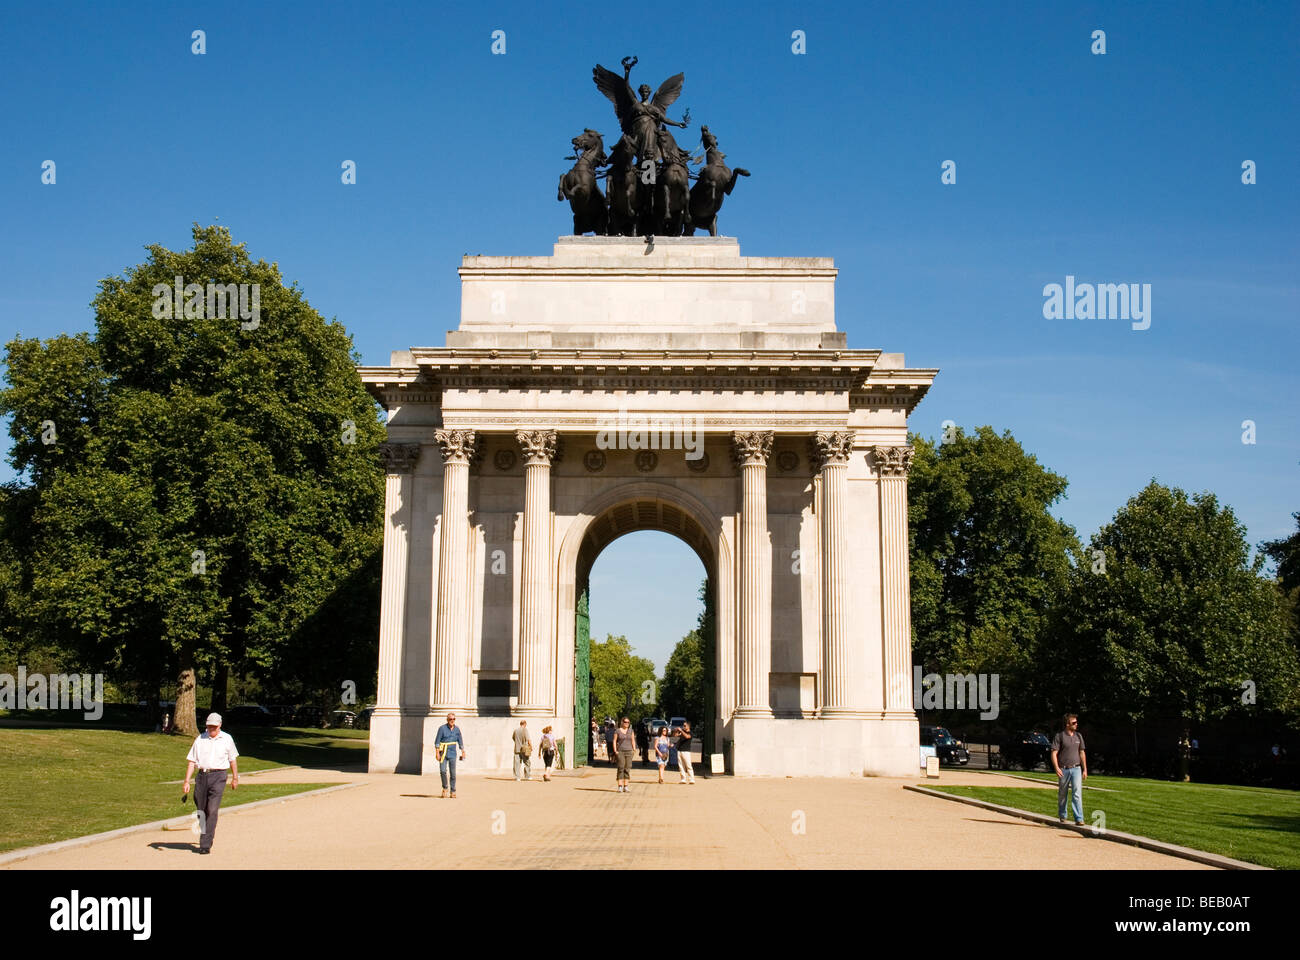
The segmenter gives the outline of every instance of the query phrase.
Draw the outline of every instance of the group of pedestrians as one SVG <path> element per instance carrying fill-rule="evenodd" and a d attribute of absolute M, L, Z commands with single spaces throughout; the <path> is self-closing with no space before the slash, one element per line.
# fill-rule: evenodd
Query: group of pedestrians
<path fill-rule="evenodd" d="M 522 720 L 512 735 L 513 747 L 513 763 L 514 777 L 516 781 L 532 779 L 532 742 L 527 729 L 527 720 Z M 558 743 L 551 725 L 543 727 L 536 754 L 543 760 L 543 781 L 547 783 L 551 780 L 558 751 Z"/>
<path fill-rule="evenodd" d="M 678 783 L 694 785 L 695 781 L 691 757 L 692 735 L 689 722 L 685 720 L 682 725 L 670 731 L 666 726 L 658 729 L 653 745 L 654 755 L 658 770 L 658 783 L 664 783 L 664 773 L 669 761 L 675 739 L 680 777 Z M 608 754 L 615 761 L 617 791 L 628 794 L 631 776 L 631 767 L 637 748 L 636 739 L 629 717 L 623 716 L 616 728 L 612 723 L 607 723 L 605 732 Z"/>

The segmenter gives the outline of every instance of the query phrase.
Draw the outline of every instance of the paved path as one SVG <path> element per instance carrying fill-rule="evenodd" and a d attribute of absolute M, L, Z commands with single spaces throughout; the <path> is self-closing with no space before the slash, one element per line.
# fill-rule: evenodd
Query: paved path
<path fill-rule="evenodd" d="M 359 782 L 358 787 L 221 816 L 212 857 L 193 856 L 191 834 L 159 831 L 138 833 L 14 862 L 7 869 L 164 868 L 168 869 L 265 868 L 725 868 L 853 868 L 1204 869 L 1190 862 L 903 790 L 903 784 L 927 782 L 923 779 L 700 779 L 695 786 L 658 785 L 653 771 L 635 769 L 631 794 L 616 793 L 612 769 L 603 766 L 559 775 L 554 781 L 517 783 L 509 775 L 463 776 L 456 800 L 441 800 L 438 778 L 281 768 L 255 776 L 261 782 Z M 1034 785 L 1001 776 L 944 771 L 937 784 Z"/>

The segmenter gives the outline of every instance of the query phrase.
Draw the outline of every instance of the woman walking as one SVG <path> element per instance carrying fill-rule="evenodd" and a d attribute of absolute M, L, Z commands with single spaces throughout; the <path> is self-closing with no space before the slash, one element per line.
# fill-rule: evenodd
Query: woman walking
<path fill-rule="evenodd" d="M 635 752 L 635 734 L 630 728 L 630 718 L 622 717 L 619 725 L 614 734 L 614 744 L 617 760 L 616 778 L 618 786 L 618 793 L 629 793 L 630 770 Z"/>
<path fill-rule="evenodd" d="M 669 759 L 671 746 L 668 736 L 667 727 L 660 727 L 654 746 L 658 771 L 658 783 L 664 783 L 664 771 Z"/>
<path fill-rule="evenodd" d="M 552 732 L 552 726 L 548 725 L 543 728 L 539 746 L 539 755 L 542 759 L 544 764 L 543 777 L 543 782 L 549 782 L 553 771 L 553 766 L 557 750 L 557 742 Z"/>

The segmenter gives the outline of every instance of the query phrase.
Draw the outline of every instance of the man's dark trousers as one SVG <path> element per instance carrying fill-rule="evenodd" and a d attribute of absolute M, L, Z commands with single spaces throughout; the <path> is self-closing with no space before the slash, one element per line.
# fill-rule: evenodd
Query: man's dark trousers
<path fill-rule="evenodd" d="M 212 847 L 221 799 L 227 782 L 227 770 L 215 770 L 208 772 L 199 771 L 196 775 L 194 799 L 196 806 L 201 813 L 200 825 L 202 832 L 200 836 L 200 850 L 208 850 Z"/>

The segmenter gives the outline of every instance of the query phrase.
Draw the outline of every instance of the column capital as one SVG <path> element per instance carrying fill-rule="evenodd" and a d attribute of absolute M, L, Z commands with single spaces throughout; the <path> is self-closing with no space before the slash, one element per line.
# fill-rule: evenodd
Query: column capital
<path fill-rule="evenodd" d="M 738 432 L 733 432 L 733 458 L 740 466 L 753 465 L 766 465 L 772 446 L 774 435 L 772 431 Z"/>
<path fill-rule="evenodd" d="M 850 458 L 853 434 L 847 431 L 818 431 L 810 440 L 810 455 L 815 467 L 819 470 L 829 464 L 847 464 Z"/>
<path fill-rule="evenodd" d="M 538 430 L 534 431 L 520 430 L 516 432 L 516 440 L 523 449 L 526 464 L 550 464 L 555 460 L 558 442 L 557 432 L 553 430 Z"/>
<path fill-rule="evenodd" d="M 413 469 L 420 456 L 420 443 L 404 443 L 384 442 L 379 445 L 380 454 L 383 460 L 386 473 L 393 474 L 409 472 Z"/>
<path fill-rule="evenodd" d="M 875 446 L 871 448 L 879 475 L 883 478 L 888 477 L 906 478 L 910 469 L 914 454 L 914 448 L 910 446 Z"/>
<path fill-rule="evenodd" d="M 468 430 L 438 429 L 435 434 L 436 441 L 441 447 L 444 462 L 449 464 L 454 463 L 469 464 L 475 455 L 476 436 L 474 431 Z"/>

